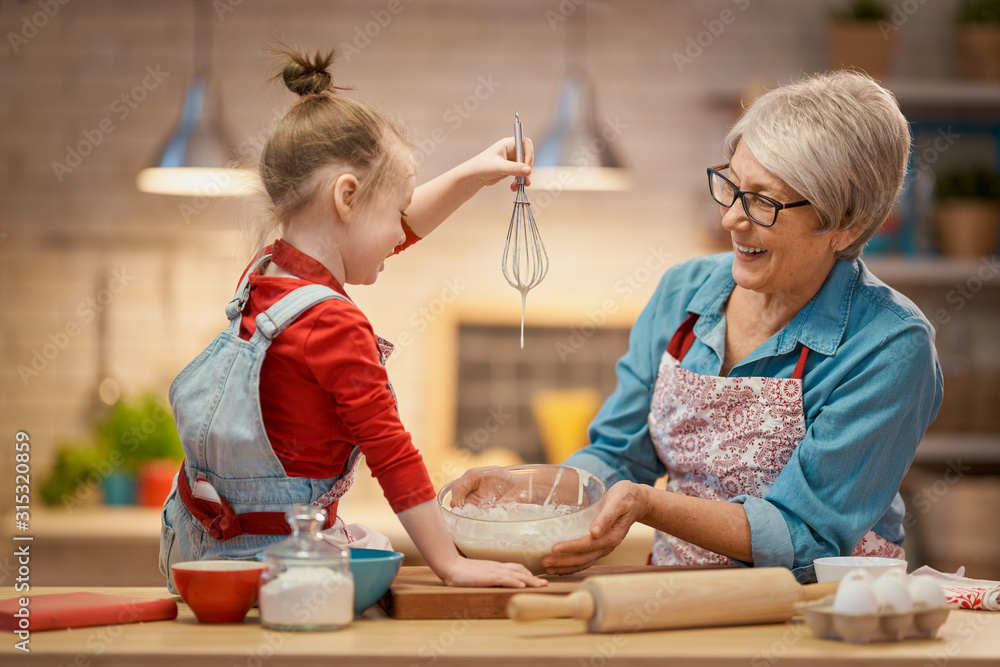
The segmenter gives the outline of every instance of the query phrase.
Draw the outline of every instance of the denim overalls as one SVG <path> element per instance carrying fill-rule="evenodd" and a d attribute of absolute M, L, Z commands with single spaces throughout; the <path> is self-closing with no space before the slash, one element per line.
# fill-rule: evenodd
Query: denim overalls
<path fill-rule="evenodd" d="M 338 477 L 318 479 L 287 476 L 270 443 L 262 420 L 259 393 L 261 366 L 271 340 L 312 306 L 331 298 L 346 299 L 328 286 L 314 284 L 295 289 L 256 317 L 256 330 L 249 341 L 240 338 L 241 312 L 249 297 L 249 277 L 271 258 L 268 253 L 251 264 L 226 310 L 230 325 L 175 378 L 168 393 L 186 458 L 163 509 L 159 566 L 173 588 L 169 565 L 177 562 L 221 558 L 254 558 L 263 548 L 282 539 L 290 531 L 283 515 L 292 506 L 303 503 L 326 507 L 337 501 L 349 488 L 360 460 L 360 449 L 355 446 L 342 473 Z"/>

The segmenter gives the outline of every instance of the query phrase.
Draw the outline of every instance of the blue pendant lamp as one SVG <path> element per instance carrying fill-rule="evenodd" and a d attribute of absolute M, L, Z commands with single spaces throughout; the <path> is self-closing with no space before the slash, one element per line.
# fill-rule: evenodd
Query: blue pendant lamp
<path fill-rule="evenodd" d="M 221 106 L 217 89 L 212 85 L 208 63 L 210 59 L 210 18 L 204 15 L 211 7 L 211 3 L 197 1 L 193 4 L 202 11 L 195 19 L 196 38 L 195 42 L 197 74 L 187 88 L 179 126 L 168 139 L 153 167 L 140 170 L 136 181 L 138 189 L 144 192 L 186 196 L 229 196 L 249 194 L 254 178 L 253 172 L 230 167 L 235 153 L 221 119 Z"/>
<path fill-rule="evenodd" d="M 567 60 L 571 63 L 559 85 L 555 115 L 552 126 L 536 147 L 532 184 L 545 189 L 611 191 L 627 190 L 632 186 L 629 172 L 618 157 L 616 146 L 621 137 L 621 129 L 616 127 L 613 121 L 599 122 L 594 85 L 582 66 L 585 54 L 585 24 L 578 27 L 576 40 L 571 39 L 570 26 L 567 24 Z M 581 5 L 569 20 L 583 23 L 585 9 Z"/>

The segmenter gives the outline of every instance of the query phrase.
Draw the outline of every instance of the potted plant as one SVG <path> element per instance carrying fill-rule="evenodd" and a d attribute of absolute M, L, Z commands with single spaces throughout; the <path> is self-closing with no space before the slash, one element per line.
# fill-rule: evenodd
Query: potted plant
<path fill-rule="evenodd" d="M 982 257 L 996 252 L 1000 227 L 1000 176 L 995 169 L 979 167 L 954 169 L 939 176 L 936 185 L 935 225 L 939 244 L 945 255 L 960 257 Z"/>
<path fill-rule="evenodd" d="M 957 18 L 957 35 L 960 72 L 964 78 L 983 80 L 1000 80 L 1000 0 L 963 0 L 959 7 Z"/>
<path fill-rule="evenodd" d="M 91 442 L 59 442 L 55 462 L 48 476 L 43 482 L 40 488 L 41 498 L 46 505 L 63 505 L 70 508 L 88 504 L 98 499 L 103 480 L 99 472 L 102 456 L 96 447 Z"/>
<path fill-rule="evenodd" d="M 91 427 L 91 437 L 87 440 L 63 444 L 58 451 L 54 468 L 41 487 L 42 498 L 47 504 L 73 507 L 85 504 L 98 496 L 95 492 L 103 489 L 105 502 L 109 504 L 130 504 L 135 502 L 147 506 L 162 505 L 184 453 L 169 409 L 160 399 L 148 394 L 130 402 L 119 401 Z"/>
<path fill-rule="evenodd" d="M 833 13 L 828 28 L 828 37 L 831 69 L 857 69 L 865 72 L 875 79 L 884 80 L 889 73 L 896 47 L 897 29 L 886 29 L 889 14 L 885 4 L 877 0 L 851 0 L 846 7 Z"/>

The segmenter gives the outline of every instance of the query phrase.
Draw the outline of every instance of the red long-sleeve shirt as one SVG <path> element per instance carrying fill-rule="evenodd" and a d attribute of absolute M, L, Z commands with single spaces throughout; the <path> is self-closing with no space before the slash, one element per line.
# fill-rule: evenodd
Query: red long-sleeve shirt
<path fill-rule="evenodd" d="M 329 299 L 309 309 L 272 341 L 261 367 L 260 398 L 263 422 L 274 451 L 289 476 L 323 478 L 340 475 L 354 445 L 360 446 L 392 509 L 398 513 L 436 496 L 424 463 L 399 418 L 384 367 L 379 362 L 379 347 L 373 328 L 361 310 L 350 300 Z M 347 297 L 342 285 L 321 263 L 280 239 L 263 252 L 272 252 L 271 261 L 302 279 L 257 275 L 250 275 L 251 294 L 242 315 L 240 336 L 248 340 L 256 328 L 255 317 L 294 289 L 313 283 L 326 285 Z M 406 241 L 395 250 L 398 252 L 419 239 L 404 223 Z"/>

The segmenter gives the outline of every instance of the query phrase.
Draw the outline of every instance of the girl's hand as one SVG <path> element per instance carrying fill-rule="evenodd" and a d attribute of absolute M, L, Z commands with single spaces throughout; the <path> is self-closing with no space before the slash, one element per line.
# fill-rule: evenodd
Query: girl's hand
<path fill-rule="evenodd" d="M 521 163 L 516 161 L 516 150 L 514 137 L 508 137 L 497 142 L 481 153 L 466 162 L 465 167 L 469 169 L 470 175 L 482 185 L 487 186 L 493 185 L 508 177 L 525 176 L 525 185 L 530 185 L 530 179 L 527 178 L 530 173 L 534 158 L 533 145 L 529 138 L 523 137 L 524 155 L 525 162 Z M 517 185 L 515 180 L 510 186 L 512 191 L 516 191 Z"/>
<path fill-rule="evenodd" d="M 504 498 L 509 493 L 514 481 L 510 473 L 504 468 L 497 466 L 485 466 L 468 469 L 463 475 L 452 482 L 451 507 L 460 507 L 468 503 L 478 506 L 494 503 L 498 500 Z"/>
<path fill-rule="evenodd" d="M 651 488 L 626 481 L 620 481 L 612 486 L 605 496 L 605 506 L 599 515 L 592 522 L 589 535 L 558 543 L 552 547 L 552 554 L 544 557 L 542 563 L 548 574 L 568 574 L 589 568 L 600 558 L 609 554 L 623 541 L 632 525 L 647 513 L 647 501 L 645 490 Z"/>
<path fill-rule="evenodd" d="M 429 500 L 398 513 L 398 517 L 426 562 L 445 584 L 453 586 L 502 586 L 518 588 L 546 586 L 547 582 L 532 575 L 529 570 L 520 564 L 468 559 L 461 555 L 454 544 L 445 524 L 436 500 Z"/>
<path fill-rule="evenodd" d="M 512 588 L 541 587 L 546 586 L 548 582 L 531 574 L 529 570 L 519 563 L 504 563 L 493 561 L 458 558 L 441 578 L 448 586 L 481 587 L 500 586 Z"/>

